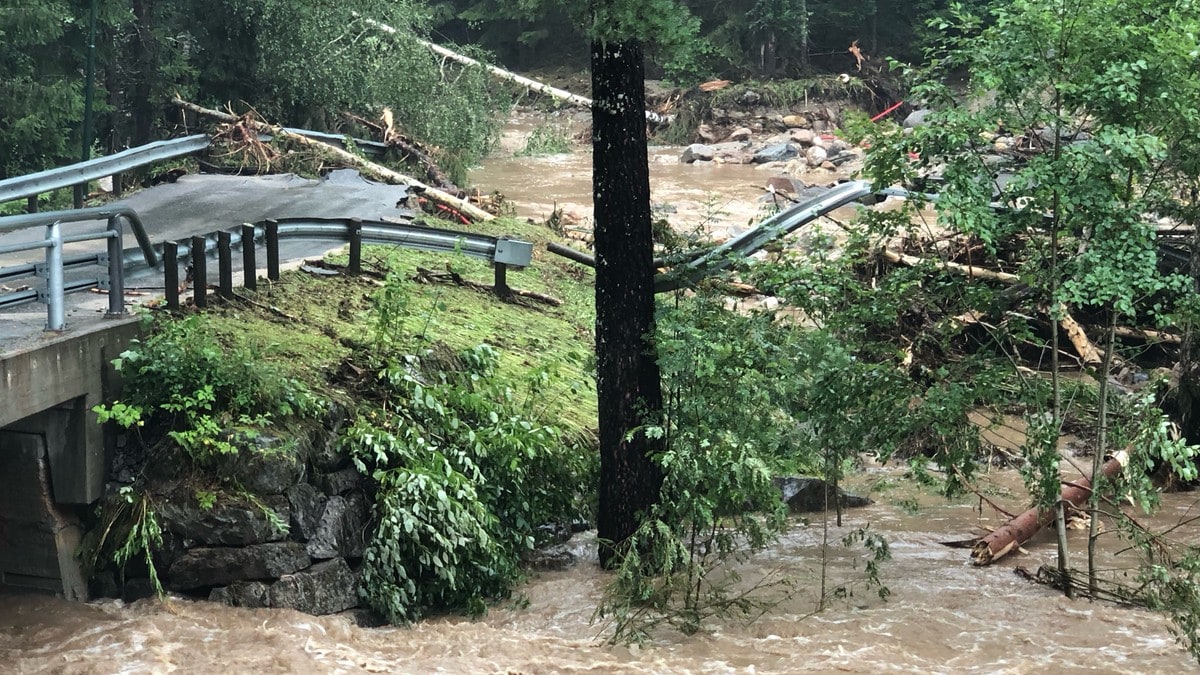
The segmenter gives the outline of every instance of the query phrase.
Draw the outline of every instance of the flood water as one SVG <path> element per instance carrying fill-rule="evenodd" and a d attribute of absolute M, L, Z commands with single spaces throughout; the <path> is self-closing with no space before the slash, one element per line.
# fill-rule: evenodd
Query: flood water
<path fill-rule="evenodd" d="M 568 571 L 538 574 L 518 589 L 514 600 L 494 606 L 481 620 L 442 617 L 407 628 L 360 628 L 342 616 L 313 617 L 286 610 L 242 609 L 176 598 L 124 604 L 111 599 L 82 605 L 38 596 L 0 596 L 0 673 L 192 673 L 294 672 L 337 673 L 792 673 L 796 672 L 907 673 L 1173 673 L 1194 670 L 1195 664 L 1168 633 L 1166 620 L 1150 612 L 1064 598 L 1013 573 L 1017 564 L 1031 569 L 1054 560 L 1054 544 L 1044 537 L 989 569 L 968 566 L 968 551 L 944 546 L 939 542 L 968 538 L 1005 520 L 972 498 L 950 503 L 912 488 L 895 467 L 870 467 L 850 487 L 877 500 L 872 506 L 847 512 L 844 527 L 828 527 L 828 588 L 845 584 L 852 592 L 815 614 L 822 563 L 822 522 L 798 523 L 779 543 L 741 569 L 748 581 L 772 573 L 796 580 L 799 591 L 750 625 L 719 621 L 693 637 L 665 631 L 641 648 L 606 645 L 591 620 L 608 576 L 596 568 L 593 543 L 584 535 L 571 543 L 582 560 Z M 495 158 L 475 174 L 475 181 L 519 201 L 522 215 L 543 217 L 556 201 L 589 210 L 589 155 L 581 151 L 547 159 Z M 682 214 L 702 214 L 711 193 L 730 204 L 724 227 L 745 225 L 768 175 L 747 167 L 692 167 L 656 160 L 652 167 L 656 200 L 675 204 Z M 837 543 L 847 531 L 867 524 L 889 542 L 894 559 L 883 566 L 883 579 L 892 592 L 886 603 L 860 584 L 864 553 Z M 1015 470 L 991 473 L 984 487 L 993 500 L 1016 512 L 1024 508 L 1025 494 Z M 1193 494 L 1171 494 L 1151 523 L 1163 528 L 1200 509 Z M 1106 567 L 1133 566 L 1114 535 L 1101 539 Z M 1073 564 L 1082 568 L 1086 533 L 1072 531 Z M 1176 537 L 1200 541 L 1195 528 L 1176 530 Z M 679 149 L 660 149 L 654 155 L 674 158 Z"/>
<path fill-rule="evenodd" d="M 853 596 L 831 600 L 826 610 L 815 614 L 821 559 L 821 522 L 796 526 L 780 543 L 743 567 L 747 580 L 770 572 L 797 580 L 800 592 L 749 625 L 720 621 L 693 637 L 665 631 L 640 649 L 605 645 L 591 619 L 607 576 L 596 568 L 592 542 L 585 536 L 572 544 L 582 559 L 573 569 L 537 575 L 518 589 L 516 599 L 493 607 L 483 619 L 442 618 L 405 628 L 359 628 L 342 616 L 312 617 L 288 610 L 243 609 L 175 598 L 166 601 L 144 600 L 127 606 L 112 599 L 84 605 L 35 596 L 0 597 L 0 671 L 21 673 L 216 672 L 674 673 L 912 672 L 929 673 L 1177 673 L 1196 667 L 1168 633 L 1166 621 L 1155 613 L 1066 598 L 1017 577 L 1012 568 L 1053 562 L 1055 546 L 1049 538 L 1036 540 L 1019 553 L 988 569 L 968 566 L 968 551 L 939 543 L 978 534 L 977 525 L 1003 522 L 985 507 L 982 521 L 974 498 L 952 503 L 899 486 L 872 493 L 875 505 L 848 511 L 843 528 L 829 527 L 829 587 L 849 583 Z M 883 566 L 883 578 L 893 595 L 885 602 L 861 585 L 862 552 L 837 543 L 848 530 L 868 524 L 888 540 L 894 559 Z M 1015 471 L 996 471 L 986 484 L 1008 508 L 1020 509 L 1022 491 Z M 1168 495 L 1156 524 L 1172 523 L 1197 506 L 1192 495 Z M 882 478 L 897 478 L 897 469 L 875 469 L 855 481 L 860 492 Z M 1085 532 L 1071 532 L 1072 545 L 1082 550 Z M 1104 565 L 1133 565 L 1106 553 Z M 1114 537 L 1104 537 L 1108 553 L 1119 546 Z"/>

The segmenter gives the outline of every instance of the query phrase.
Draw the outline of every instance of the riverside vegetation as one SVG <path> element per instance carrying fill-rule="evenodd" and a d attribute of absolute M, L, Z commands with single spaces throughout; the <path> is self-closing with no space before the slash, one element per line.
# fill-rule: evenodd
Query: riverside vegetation
<path fill-rule="evenodd" d="M 912 228 L 914 212 L 872 213 L 850 226 L 845 245 L 820 240 L 771 262 L 745 261 L 741 278 L 785 301 L 788 312 L 727 312 L 719 285 L 661 302 L 653 343 L 664 383 L 663 415 L 627 431 L 654 439 L 664 486 L 623 554 L 597 617 L 611 620 L 615 639 L 637 639 L 664 625 L 694 632 L 720 616 L 760 612 L 770 597 L 740 587 L 735 566 L 789 525 L 769 479 L 792 472 L 812 473 L 837 484 L 864 455 L 906 461 L 912 477 L 953 496 L 969 489 L 984 457 L 972 412 L 1023 414 L 1033 432 L 1016 457 L 1037 505 L 1059 509 L 1059 437 L 1066 428 L 1085 433 L 1098 460 L 1107 447 L 1130 447 L 1134 466 L 1115 487 L 1145 509 L 1156 500 L 1149 469 L 1194 479 L 1195 447 L 1176 435 L 1162 408 L 1175 405 L 1187 422 L 1195 401 L 1173 399 L 1166 381 L 1155 379 L 1121 397 L 1110 391 L 1115 362 L 1173 361 L 1169 346 L 1115 337 L 1121 320 L 1183 332 L 1183 389 L 1195 384 L 1195 270 L 1160 267 L 1147 213 L 1196 227 L 1196 11 L 1192 2 L 1079 3 L 1075 6 L 1023 0 L 997 4 L 984 18 L 956 5 L 930 27 L 950 37 L 927 54 L 932 71 L 912 73 L 917 94 L 941 109 L 936 123 L 908 134 L 887 123 L 859 134 L 873 145 L 866 169 L 879 184 L 924 185 L 941 173 L 939 210 L 955 236 L 938 245 Z M 590 389 L 594 322 L 589 272 L 543 258 L 513 282 L 567 300 L 561 308 L 506 305 L 466 288 L 410 284 L 414 264 L 485 278 L 487 271 L 471 261 L 375 248 L 375 275 L 321 279 L 294 272 L 282 283 L 205 315 L 158 319 L 146 340 L 121 358 L 127 392 L 99 413 L 136 431 L 152 454 L 166 456 L 201 510 L 247 495 L 244 485 L 222 470 L 222 458 L 258 452 L 252 439 L 313 423 L 334 407 L 350 411 L 339 441 L 374 498 L 370 537 L 360 556 L 361 597 L 394 623 L 449 609 L 476 612 L 511 590 L 524 552 L 539 544 L 543 525 L 593 519 L 595 398 Z M 1198 655 L 1200 565 L 1195 546 L 1146 531 L 1133 515 L 1095 491 L 1090 515 L 1114 518 L 1142 561 L 1135 589 L 1117 587 L 1115 597 L 1168 611 L 1183 642 Z M 97 564 L 144 562 L 151 579 L 162 531 L 152 494 L 137 483 L 118 493 L 100 518 L 93 549 Z M 275 63 L 294 90 L 275 104 L 291 119 L 381 92 L 334 71 L 317 99 L 295 83 L 308 81 L 271 51 L 238 81 L 263 79 L 262 63 Z M 1103 360 L 1081 359 L 1080 369 L 1100 385 L 1061 377 L 1059 327 L 1071 311 L 1085 318 L 1105 344 Z M 985 141 L 1000 128 L 1040 147 L 1007 167 L 1014 180 L 994 185 L 996 162 Z M 452 97 L 429 136 L 462 143 L 465 155 L 492 131 L 457 118 Z M 1017 270 L 1019 284 L 956 276 L 946 261 Z M 1073 581 L 1064 548 L 1057 584 L 1098 598 L 1107 580 L 1093 568 L 1083 583 Z M 865 529 L 848 542 L 866 545 L 867 578 L 877 582 L 887 546 Z M 260 15 L 230 3 L 254 34 L 270 35 L 284 6 L 274 2 Z M 927 257 L 924 265 L 897 264 L 880 254 L 894 240 Z M 379 42 L 364 40 L 338 56 L 382 65 Z M 536 227 L 504 219 L 492 225 L 539 242 L 550 236 Z M 62 138 L 20 160 L 37 164 L 63 152 Z M 947 75 L 973 73 L 967 96 L 944 87 Z M 321 36 L 331 18 L 314 10 L 304 35 Z M 431 91 L 451 89 L 424 63 Z M 1046 360 L 1050 377 L 1029 372 Z M 849 591 L 835 583 L 821 599 Z"/>

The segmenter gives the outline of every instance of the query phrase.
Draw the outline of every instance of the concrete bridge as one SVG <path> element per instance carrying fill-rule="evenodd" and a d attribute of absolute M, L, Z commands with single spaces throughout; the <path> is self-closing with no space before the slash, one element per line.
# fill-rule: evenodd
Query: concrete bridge
<path fill-rule="evenodd" d="M 66 326 L 63 331 L 46 331 L 46 306 L 34 303 L 0 311 L 0 473 L 6 484 L 0 491 L 0 587 L 49 592 L 71 599 L 87 599 L 86 581 L 74 553 L 82 535 L 81 518 L 103 495 L 115 437 L 97 423 L 92 407 L 118 394 L 119 381 L 110 363 L 139 335 L 140 320 L 133 314 L 107 315 L 108 298 L 89 293 L 67 295 Z M 120 202 L 137 210 L 154 243 L 175 240 L 268 218 L 319 217 L 382 219 L 405 215 L 396 205 L 406 194 L 405 188 L 372 183 L 351 172 L 334 172 L 328 179 L 308 180 L 289 175 L 257 177 L 199 175 L 139 192 Z M 162 271 L 148 269 L 126 276 L 126 290 L 162 288 Z M 281 256 L 285 259 L 322 253 L 329 244 L 290 244 Z M 0 235 L 0 246 L 41 238 L 40 228 Z M 40 252 L 0 255 L 0 266 L 34 262 Z M 105 228 L 105 222 L 73 224 L 81 230 Z"/>

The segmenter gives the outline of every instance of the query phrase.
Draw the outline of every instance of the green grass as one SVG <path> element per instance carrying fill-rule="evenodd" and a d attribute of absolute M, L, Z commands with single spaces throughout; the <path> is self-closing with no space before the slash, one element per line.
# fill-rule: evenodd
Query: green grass
<path fill-rule="evenodd" d="M 534 262 L 525 270 L 510 270 L 506 279 L 510 288 L 534 291 L 561 299 L 563 304 L 556 307 L 525 298 L 506 303 L 487 291 L 447 283 L 423 284 L 415 281 L 405 287 L 409 294 L 403 332 L 413 353 L 444 346 L 458 352 L 485 342 L 502 352 L 498 374 L 520 391 L 521 384 L 535 369 L 550 368 L 554 371 L 539 400 L 546 420 L 589 434 L 596 426 L 596 405 L 592 371 L 594 318 L 592 270 L 546 252 L 545 244 L 556 236 L 545 227 L 514 219 L 499 219 L 487 224 L 472 226 L 475 231 L 524 239 L 535 243 Z M 489 263 L 459 254 L 440 254 L 387 246 L 366 246 L 363 254 L 364 276 L 316 276 L 297 270 L 285 272 L 276 284 L 259 283 L 259 292 L 238 291 L 250 301 L 217 304 L 207 312 L 221 333 L 251 348 L 253 353 L 318 390 L 327 388 L 355 347 L 371 343 L 373 294 L 381 288 L 379 278 L 394 269 L 407 279 L 415 276 L 418 267 L 440 272 L 451 270 L 468 280 L 490 285 L 495 277 Z M 348 257 L 345 249 L 328 257 L 331 262 L 344 263 Z"/>

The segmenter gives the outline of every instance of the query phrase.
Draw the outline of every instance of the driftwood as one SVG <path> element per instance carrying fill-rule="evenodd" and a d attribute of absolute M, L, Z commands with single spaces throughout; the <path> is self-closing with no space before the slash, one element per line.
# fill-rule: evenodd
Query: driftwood
<path fill-rule="evenodd" d="M 493 215 L 446 192 L 415 179 L 359 157 L 341 148 L 302 136 L 248 117 L 240 117 L 227 113 L 202 107 L 177 97 L 174 104 L 187 110 L 232 124 L 243 123 L 257 132 L 287 139 L 301 145 L 326 153 L 355 168 L 368 177 L 388 184 L 408 186 L 427 200 L 451 209 L 472 221 L 488 221 L 494 219 Z"/>
<path fill-rule="evenodd" d="M 403 155 L 415 161 L 424 171 L 429 182 L 436 187 L 449 193 L 461 196 L 462 192 L 436 162 L 428 150 L 420 143 L 399 132 L 394 125 L 391 109 L 383 108 L 382 124 L 374 122 L 348 112 L 342 112 L 343 117 L 374 131 L 385 144 L 397 150 Z"/>
<path fill-rule="evenodd" d="M 947 261 L 932 261 L 892 250 L 884 247 L 882 253 L 886 259 L 895 264 L 902 264 L 908 266 L 917 266 L 923 264 L 931 264 L 953 272 L 976 278 L 1000 282 L 1011 285 L 1017 284 L 1020 279 L 1018 275 Z M 1061 315 L 1059 323 L 1084 365 L 1093 366 L 1101 363 L 1101 351 L 1088 337 L 1082 326 L 1071 315 L 1066 306 L 1060 304 L 1057 309 Z M 1123 363 L 1123 359 L 1113 353 L 1113 364 Z"/>
<path fill-rule="evenodd" d="M 1055 508 L 1040 509 L 1035 507 L 1026 511 L 999 528 L 976 541 L 972 547 L 971 560 L 972 564 L 978 566 L 986 566 L 1000 559 L 1030 539 L 1040 530 L 1054 521 Z M 1060 499 L 1071 507 L 1078 509 L 1085 505 L 1091 493 L 1092 481 L 1084 477 L 1075 482 L 1065 483 Z M 1128 451 L 1122 450 L 1103 465 L 1101 472 L 1104 477 L 1111 478 L 1116 477 L 1129 462 Z"/>
<path fill-rule="evenodd" d="M 571 93 L 491 65 L 482 63 L 476 60 L 425 40 L 416 39 L 419 43 L 439 55 L 465 65 L 482 68 L 494 76 L 504 80 L 518 84 L 534 92 L 546 95 L 563 102 L 579 107 L 591 109 L 593 105 L 593 99 Z M 353 11 L 354 16 L 361 18 L 366 24 L 383 32 L 393 35 L 397 33 L 396 28 L 360 15 Z M 670 123 L 674 119 L 674 115 L 663 115 L 647 110 L 645 114 L 647 121 L 656 124 Z"/>

